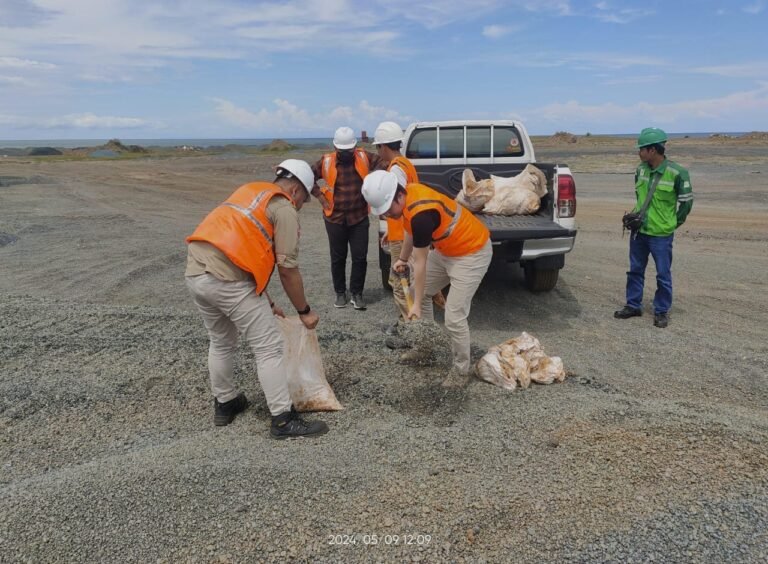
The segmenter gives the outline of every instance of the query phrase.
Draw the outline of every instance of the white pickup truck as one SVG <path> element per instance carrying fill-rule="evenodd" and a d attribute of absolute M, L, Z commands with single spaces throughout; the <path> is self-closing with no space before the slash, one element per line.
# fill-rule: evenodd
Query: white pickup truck
<path fill-rule="evenodd" d="M 552 290 L 557 283 L 559 272 L 565 265 L 564 257 L 573 247 L 577 231 L 575 222 L 576 194 L 574 178 L 566 165 L 537 162 L 530 138 L 523 124 L 518 121 L 478 121 L 419 122 L 408 125 L 403 141 L 403 153 L 416 167 L 420 182 L 454 198 L 462 188 L 462 176 L 465 168 L 471 168 L 477 180 L 495 176 L 512 177 L 518 174 L 529 164 L 533 164 L 545 173 L 547 180 L 547 195 L 542 198 L 541 207 L 536 215 L 506 216 L 476 214 L 489 228 L 494 249 L 494 259 L 519 263 L 523 269 L 526 286 L 535 292 Z M 379 259 L 383 282 L 386 287 L 391 261 L 389 255 L 380 248 Z M 386 221 L 380 221 L 380 235 L 386 233 Z"/>

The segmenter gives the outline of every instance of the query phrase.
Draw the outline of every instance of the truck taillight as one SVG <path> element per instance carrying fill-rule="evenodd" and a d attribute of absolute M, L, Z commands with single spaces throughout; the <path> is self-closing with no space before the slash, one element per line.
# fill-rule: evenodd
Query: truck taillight
<path fill-rule="evenodd" d="M 559 217 L 564 218 L 574 217 L 576 212 L 576 192 L 575 183 L 573 177 L 569 175 L 558 175 L 558 213 Z"/>

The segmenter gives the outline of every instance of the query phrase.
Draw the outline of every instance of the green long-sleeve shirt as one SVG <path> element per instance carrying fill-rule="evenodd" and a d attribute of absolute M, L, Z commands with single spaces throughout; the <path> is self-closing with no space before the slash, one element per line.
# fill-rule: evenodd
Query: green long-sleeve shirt
<path fill-rule="evenodd" d="M 683 224 L 692 208 L 693 202 L 693 194 L 688 171 L 683 167 L 673 161 L 666 159 L 657 168 L 653 169 L 646 163 L 642 163 L 637 167 L 635 175 L 635 188 L 637 200 L 635 211 L 639 211 L 643 204 L 653 175 L 660 175 L 656 190 L 650 203 L 644 224 L 640 229 L 641 233 L 656 236 L 666 236 L 672 234 L 676 228 Z"/>

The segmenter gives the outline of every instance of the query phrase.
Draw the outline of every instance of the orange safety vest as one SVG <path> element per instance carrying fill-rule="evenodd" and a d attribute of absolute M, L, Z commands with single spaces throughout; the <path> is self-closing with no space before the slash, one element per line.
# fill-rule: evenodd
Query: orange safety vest
<path fill-rule="evenodd" d="M 400 154 L 391 161 L 387 170 L 391 170 L 393 166 L 397 165 L 404 171 L 407 180 L 407 184 L 418 183 L 419 181 L 417 172 L 414 166 L 408 159 Z M 404 240 L 404 231 L 402 218 L 398 219 L 386 218 L 387 226 L 387 239 L 391 242 L 399 242 Z"/>
<path fill-rule="evenodd" d="M 489 239 L 490 233 L 486 226 L 469 211 L 454 200 L 422 184 L 417 183 L 407 186 L 405 204 L 402 217 L 405 230 L 412 235 L 411 219 L 418 213 L 428 210 L 436 210 L 440 217 L 440 224 L 433 234 L 432 242 L 434 249 L 449 257 L 465 256 L 473 253 L 481 249 Z"/>
<path fill-rule="evenodd" d="M 336 152 L 323 154 L 323 159 L 321 173 L 326 185 L 320 188 L 321 194 L 330 205 L 327 209 L 323 208 L 324 214 L 329 218 L 333 212 L 334 202 L 333 194 L 337 176 L 336 159 L 337 161 Z M 368 175 L 370 166 L 368 157 L 364 149 L 358 148 L 354 150 L 355 160 L 355 168 L 359 176 L 363 178 Z"/>
<path fill-rule="evenodd" d="M 293 199 L 274 184 L 265 182 L 255 182 L 246 184 L 237 189 L 226 201 L 214 209 L 198 226 L 185 242 L 200 241 L 208 242 L 224 253 L 231 262 L 241 269 L 252 274 L 255 280 L 257 293 L 261 294 L 267 286 L 275 266 L 274 243 L 274 227 L 267 217 L 267 204 L 276 196 L 286 197 L 293 205 Z"/>

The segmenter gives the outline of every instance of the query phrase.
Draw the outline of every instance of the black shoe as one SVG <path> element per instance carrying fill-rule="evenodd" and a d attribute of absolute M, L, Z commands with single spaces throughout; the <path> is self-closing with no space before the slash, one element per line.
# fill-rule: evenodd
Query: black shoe
<path fill-rule="evenodd" d="M 353 294 L 351 300 L 352 306 L 353 304 L 354 309 L 359 310 L 366 310 L 367 306 L 363 298 L 362 294 Z"/>
<path fill-rule="evenodd" d="M 345 308 L 348 302 L 348 298 L 346 292 L 344 293 L 338 294 L 336 295 L 336 299 L 334 305 L 334 307 L 339 308 Z"/>
<path fill-rule="evenodd" d="M 669 323 L 669 318 L 668 313 L 658 313 L 654 315 L 654 326 L 661 328 L 666 328 Z"/>
<path fill-rule="evenodd" d="M 327 433 L 329 429 L 326 423 L 319 421 L 306 421 L 302 419 L 292 406 L 290 411 L 281 414 L 272 418 L 270 433 L 272 438 L 279 439 L 296 438 L 306 436 L 318 436 Z"/>
<path fill-rule="evenodd" d="M 641 316 L 643 311 L 640 309 L 633 308 L 629 306 L 625 306 L 620 310 L 614 311 L 614 317 L 618 319 L 627 319 L 632 317 Z"/>
<path fill-rule="evenodd" d="M 218 400 L 214 399 L 214 426 L 226 426 L 234 420 L 235 416 L 245 410 L 249 404 L 247 399 L 244 393 L 240 393 L 238 396 L 231 400 L 223 403 L 219 403 Z"/>

